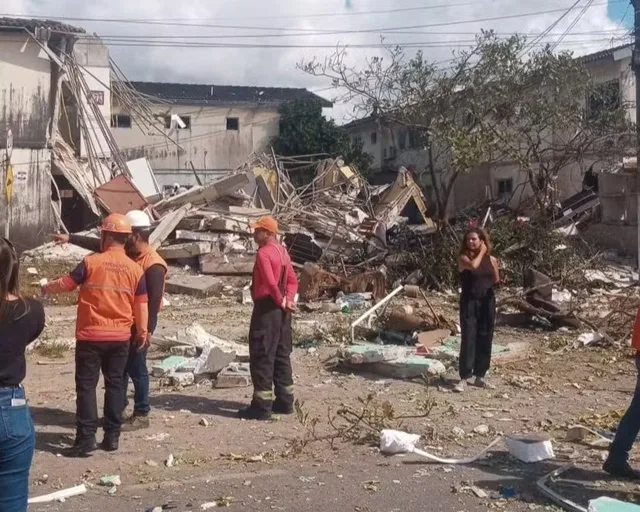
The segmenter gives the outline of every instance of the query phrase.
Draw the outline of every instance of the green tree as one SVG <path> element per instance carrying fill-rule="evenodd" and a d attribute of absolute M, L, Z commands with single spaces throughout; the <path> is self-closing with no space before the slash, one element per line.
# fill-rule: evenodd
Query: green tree
<path fill-rule="evenodd" d="M 356 140 L 352 141 L 346 131 L 332 120 L 327 119 L 322 112 L 322 103 L 318 100 L 298 100 L 284 104 L 279 109 L 280 117 L 280 133 L 270 141 L 277 155 L 288 156 L 326 154 L 332 157 L 342 157 L 346 165 L 354 166 L 359 172 L 366 175 L 373 160 L 372 156 L 363 151 L 362 141 Z"/>

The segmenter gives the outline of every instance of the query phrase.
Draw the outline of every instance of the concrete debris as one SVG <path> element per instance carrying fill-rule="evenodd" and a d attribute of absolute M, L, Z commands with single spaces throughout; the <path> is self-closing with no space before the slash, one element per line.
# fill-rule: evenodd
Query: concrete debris
<path fill-rule="evenodd" d="M 447 372 L 442 362 L 417 355 L 415 348 L 407 348 L 391 346 L 383 346 L 371 344 L 361 344 L 347 347 L 339 351 L 339 358 L 347 365 L 363 371 L 373 373 L 385 377 L 399 379 L 410 379 L 425 376 L 440 376 Z"/>
<path fill-rule="evenodd" d="M 25 261 L 43 261 L 48 262 L 59 261 L 69 263 L 79 263 L 91 252 L 71 244 L 66 244 L 60 245 L 50 242 L 34 249 L 22 253 L 22 256 Z"/>
<path fill-rule="evenodd" d="M 228 367 L 224 368 L 218 375 L 215 384 L 215 388 L 224 388 L 247 387 L 251 385 L 252 383 L 250 371 L 248 363 L 231 363 Z"/>
<path fill-rule="evenodd" d="M 165 461 L 165 466 L 169 468 L 174 466 L 175 462 L 175 458 L 174 458 L 173 454 L 169 454 L 169 455 Z"/>
<path fill-rule="evenodd" d="M 201 418 L 199 424 L 200 425 L 206 427 L 210 426 L 209 425 L 209 421 L 205 418 Z"/>
<path fill-rule="evenodd" d="M 222 292 L 225 284 L 219 279 L 209 276 L 181 276 L 171 278 L 167 280 L 165 289 L 168 294 L 177 294 L 188 295 L 200 298 L 204 298 L 212 296 L 219 296 Z"/>

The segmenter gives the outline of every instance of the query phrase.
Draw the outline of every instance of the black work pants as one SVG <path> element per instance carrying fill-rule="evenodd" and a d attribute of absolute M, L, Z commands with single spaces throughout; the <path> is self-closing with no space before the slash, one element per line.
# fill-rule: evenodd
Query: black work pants
<path fill-rule="evenodd" d="M 271 299 L 263 299 L 255 302 L 251 320 L 249 338 L 250 362 L 250 370 L 254 388 L 252 407 L 264 410 L 270 411 L 273 405 L 274 391 L 277 402 L 284 406 L 293 406 L 293 384 L 292 369 L 290 357 L 292 350 L 291 312 L 286 312 Z"/>
<path fill-rule="evenodd" d="M 491 289 L 484 295 L 479 297 L 462 295 L 460 302 L 461 348 L 459 360 L 459 373 L 461 379 L 468 379 L 473 376 L 484 378 L 490 366 L 495 318 L 495 293 Z"/>
<path fill-rule="evenodd" d="M 129 342 L 110 342 L 78 341 L 76 345 L 75 361 L 76 365 L 76 415 L 77 425 L 76 442 L 82 442 L 95 440 L 98 424 L 98 415 L 96 394 L 100 371 L 103 373 L 105 386 L 103 427 L 106 438 L 115 439 L 119 438 L 121 423 L 121 417 L 124 405 L 122 400 L 124 384 L 124 373 L 129 351 Z"/>

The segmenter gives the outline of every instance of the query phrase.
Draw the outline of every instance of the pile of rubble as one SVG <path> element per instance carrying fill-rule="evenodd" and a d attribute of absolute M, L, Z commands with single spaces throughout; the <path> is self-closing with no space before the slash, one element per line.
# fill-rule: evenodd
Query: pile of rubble
<path fill-rule="evenodd" d="M 209 333 L 198 322 L 180 331 L 172 338 L 153 337 L 153 344 L 172 354 L 152 367 L 152 375 L 175 387 L 183 387 L 206 381 L 214 382 L 215 387 L 243 387 L 251 385 L 251 381 L 248 362 L 249 358 L 249 347 L 245 345 L 221 339 Z"/>

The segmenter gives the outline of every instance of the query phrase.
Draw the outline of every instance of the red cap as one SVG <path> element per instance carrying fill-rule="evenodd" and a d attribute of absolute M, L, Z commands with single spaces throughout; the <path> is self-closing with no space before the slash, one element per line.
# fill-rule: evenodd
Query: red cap
<path fill-rule="evenodd" d="M 273 234 L 278 234 L 278 224 L 276 220 L 271 216 L 265 216 L 260 218 L 255 222 L 249 224 L 252 229 L 262 229 L 269 232 Z"/>

